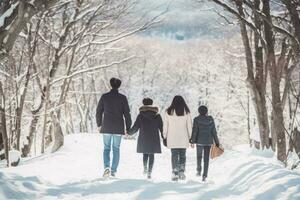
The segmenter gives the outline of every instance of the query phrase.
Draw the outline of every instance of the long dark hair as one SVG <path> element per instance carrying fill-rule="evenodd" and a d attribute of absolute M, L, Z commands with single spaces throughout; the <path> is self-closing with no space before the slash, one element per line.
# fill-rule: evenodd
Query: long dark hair
<path fill-rule="evenodd" d="M 190 113 L 190 111 L 183 97 L 178 95 L 176 95 L 173 99 L 172 103 L 171 104 L 167 110 L 167 112 L 169 115 L 173 115 L 173 114 L 175 110 L 176 115 L 179 116 L 183 116 L 188 113 Z"/>

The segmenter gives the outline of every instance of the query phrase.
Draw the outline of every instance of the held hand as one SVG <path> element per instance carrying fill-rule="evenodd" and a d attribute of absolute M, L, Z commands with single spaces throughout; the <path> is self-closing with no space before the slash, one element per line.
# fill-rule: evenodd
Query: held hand
<path fill-rule="evenodd" d="M 195 145 L 194 144 L 190 144 L 191 148 L 194 148 Z"/>

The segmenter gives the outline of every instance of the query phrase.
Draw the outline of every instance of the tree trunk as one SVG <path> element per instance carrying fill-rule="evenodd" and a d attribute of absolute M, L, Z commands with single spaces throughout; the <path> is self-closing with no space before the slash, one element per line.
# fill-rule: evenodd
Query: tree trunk
<path fill-rule="evenodd" d="M 35 139 L 35 134 L 37 127 L 38 122 L 39 120 L 39 116 L 37 115 L 33 115 L 33 117 L 31 121 L 29 131 L 29 135 L 27 136 L 28 144 L 24 145 L 23 149 L 22 150 L 22 155 L 23 157 L 27 157 L 30 153 L 33 143 L 34 137 Z"/>
<path fill-rule="evenodd" d="M 20 102 L 19 100 L 18 105 L 16 109 L 16 128 L 17 144 L 17 148 L 20 152 L 21 148 L 20 143 L 21 132 L 22 118 L 23 110 L 25 102 L 25 98 L 27 93 L 27 90 L 29 82 L 31 76 L 30 75 L 30 64 L 27 68 L 27 72 L 26 72 L 24 88 L 20 97 Z"/>
<path fill-rule="evenodd" d="M 274 76 L 274 68 L 273 71 L 271 68 L 271 80 L 272 100 L 273 114 L 273 118 L 272 123 L 273 121 L 274 134 L 276 134 L 277 142 L 277 159 L 283 162 L 286 161 L 286 145 L 285 128 L 284 121 L 282 104 L 280 96 L 280 92 L 279 87 L 280 89 L 279 81 L 274 77 L 276 74 Z"/>
<path fill-rule="evenodd" d="M 63 147 L 64 141 L 64 136 L 61 128 L 60 123 L 58 120 L 56 114 L 55 116 L 55 112 L 53 112 L 51 116 L 53 125 L 54 137 L 54 142 L 52 148 L 52 150 L 50 151 L 54 152 L 58 150 L 62 145 Z"/>
<path fill-rule="evenodd" d="M 260 141 L 262 148 L 269 147 L 269 126 L 267 110 L 266 104 L 265 93 L 265 77 L 263 63 L 263 55 L 262 48 L 258 46 L 258 38 L 259 37 L 255 36 L 255 53 L 256 75 L 254 79 L 254 65 L 250 41 L 247 31 L 246 25 L 244 21 L 240 21 L 240 26 L 241 34 L 245 51 L 247 68 L 247 81 L 249 89 L 250 89 L 253 102 L 256 113 L 259 128 L 260 136 L 261 141 Z M 237 6 L 239 14 L 243 17 L 245 16 L 243 9 L 242 2 L 237 2 Z M 259 146 L 258 145 L 256 140 L 255 147 Z"/>
<path fill-rule="evenodd" d="M 8 139 L 6 125 L 5 105 L 5 98 L 2 85 L 2 83 L 0 80 L 0 133 L 1 131 L 0 137 L 2 137 L 4 151 L 5 153 L 5 158 L 7 161 L 7 166 L 9 163 L 9 153 L 8 155 L 9 150 Z M 1 148 L 1 143 L 0 146 Z"/>
<path fill-rule="evenodd" d="M 299 159 L 300 159 L 300 131 L 296 128 L 295 128 L 292 135 L 292 141 L 289 141 L 293 144 L 290 146 L 292 146 L 291 148 L 295 150 L 296 154 L 297 154 Z"/>
<path fill-rule="evenodd" d="M 268 22 L 264 21 L 264 34 L 267 46 L 267 50 L 266 54 L 267 56 L 266 61 L 267 65 L 270 75 L 271 88 L 272 98 L 272 105 L 273 111 L 272 109 L 273 116 L 272 125 L 274 129 L 276 135 L 277 141 L 277 159 L 283 162 L 287 161 L 286 160 L 286 145 L 285 130 L 283 113 L 283 109 L 280 92 L 280 87 L 281 75 L 278 66 L 276 65 L 274 41 L 274 34 L 272 28 Z M 269 21 L 272 21 L 270 13 L 270 9 L 269 0 L 263 0 L 263 12 L 266 17 Z"/>
<path fill-rule="evenodd" d="M 1 60 L 6 57 L 8 53 L 12 49 L 17 38 L 19 34 L 23 29 L 32 17 L 39 12 L 42 12 L 50 8 L 58 2 L 58 0 L 36 0 L 31 3 L 29 3 L 25 1 L 18 1 L 11 5 L 11 6 L 16 5 L 13 10 L 12 14 L 6 18 L 5 18 L 3 26 L 0 27 L 0 60 Z M 8 9 L 13 9 L 9 7 L 5 8 L 7 9 L 0 10 L 2 11 L 1 15 L 5 13 Z"/>

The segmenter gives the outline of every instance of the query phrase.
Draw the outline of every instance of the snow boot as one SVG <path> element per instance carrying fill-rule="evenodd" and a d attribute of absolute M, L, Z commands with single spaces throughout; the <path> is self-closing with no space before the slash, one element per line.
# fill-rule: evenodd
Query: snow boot
<path fill-rule="evenodd" d="M 172 175 L 172 181 L 178 181 L 179 178 L 178 173 L 173 172 Z"/>
<path fill-rule="evenodd" d="M 152 172 L 148 172 L 147 175 L 147 179 L 151 179 L 152 178 L 151 173 Z"/>
<path fill-rule="evenodd" d="M 205 176 L 203 176 L 202 179 L 203 182 L 206 182 L 207 177 Z"/>
<path fill-rule="evenodd" d="M 196 176 L 199 177 L 201 176 L 201 172 L 197 171 Z"/>
<path fill-rule="evenodd" d="M 179 179 L 181 180 L 185 180 L 186 178 L 186 177 L 184 173 L 185 172 L 179 172 Z"/>
<path fill-rule="evenodd" d="M 103 178 L 109 178 L 110 173 L 110 169 L 108 168 L 107 167 L 104 171 L 103 176 Z"/>
<path fill-rule="evenodd" d="M 116 172 L 111 172 L 111 177 L 114 178 L 116 177 Z"/>

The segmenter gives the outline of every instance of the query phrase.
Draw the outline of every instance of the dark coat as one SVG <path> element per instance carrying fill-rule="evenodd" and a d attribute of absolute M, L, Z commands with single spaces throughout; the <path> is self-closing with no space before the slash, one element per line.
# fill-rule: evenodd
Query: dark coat
<path fill-rule="evenodd" d="M 198 117 L 194 118 L 192 135 L 191 140 L 190 142 L 194 144 L 200 144 L 209 145 L 213 144 L 213 142 L 214 140 L 215 144 L 219 144 L 219 140 L 217 134 L 213 117 L 209 116 L 201 116 L 199 115 Z"/>
<path fill-rule="evenodd" d="M 125 118 L 126 130 L 128 131 L 130 128 L 132 123 L 131 118 L 130 111 L 128 103 L 126 96 L 123 95 L 118 92 L 118 90 L 112 89 L 111 91 L 107 93 L 102 95 L 99 101 L 97 108 L 96 116 L 97 126 L 101 128 L 100 133 L 121 134 L 122 136 L 125 132 L 124 122 L 124 118 Z"/>
<path fill-rule="evenodd" d="M 160 135 L 159 132 L 160 132 L 162 136 L 163 130 L 163 122 L 161 117 L 158 113 L 158 109 L 157 107 L 147 106 L 143 106 L 140 108 L 140 112 L 132 128 L 130 129 L 129 134 L 133 134 L 137 132 L 139 130 L 138 142 L 137 145 L 137 152 L 140 153 L 146 153 L 150 154 L 157 153 L 161 153 Z"/>

